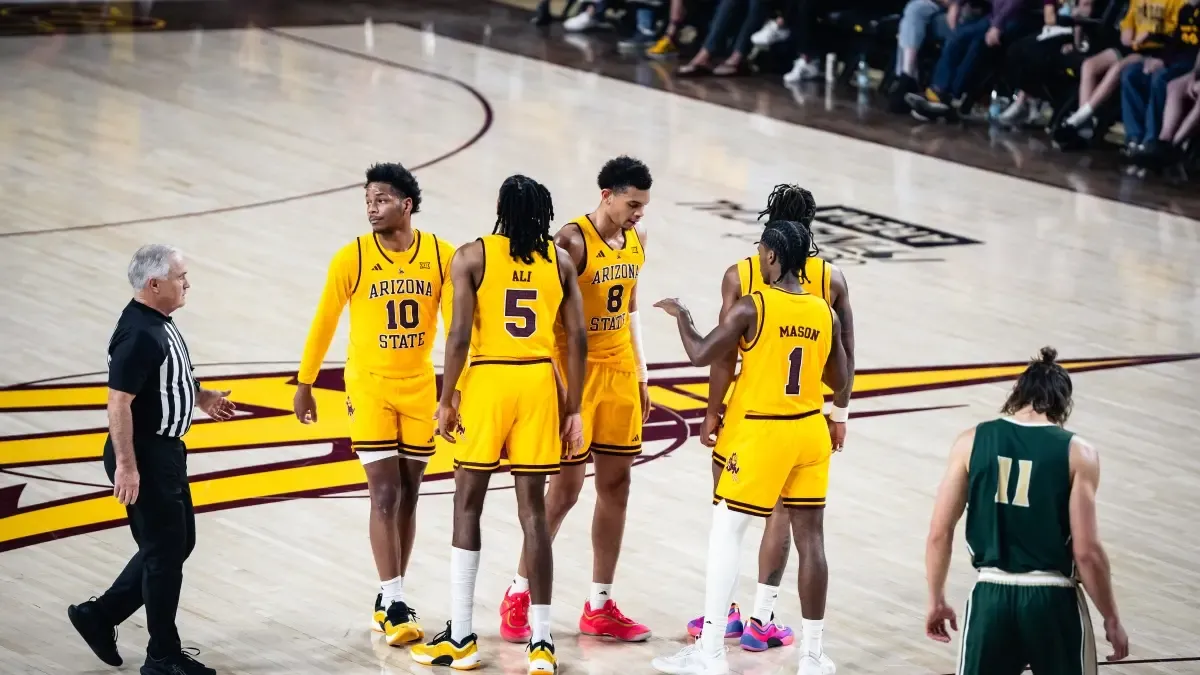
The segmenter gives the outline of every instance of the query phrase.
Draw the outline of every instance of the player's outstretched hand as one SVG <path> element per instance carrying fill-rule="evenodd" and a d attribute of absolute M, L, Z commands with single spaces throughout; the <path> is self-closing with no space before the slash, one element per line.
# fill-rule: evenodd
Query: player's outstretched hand
<path fill-rule="evenodd" d="M 1118 661 L 1127 657 L 1129 653 L 1128 637 L 1123 627 L 1118 618 L 1104 621 L 1104 626 L 1107 640 L 1113 648 L 1113 653 L 1106 657 L 1107 661 Z"/>
<path fill-rule="evenodd" d="M 954 610 L 945 603 L 944 598 L 932 604 L 929 608 L 926 619 L 926 631 L 927 637 L 938 642 L 949 643 L 951 639 L 947 626 L 949 623 L 949 628 L 957 632 L 957 619 Z"/>
<path fill-rule="evenodd" d="M 677 317 L 681 314 L 689 312 L 678 298 L 666 298 L 654 303 L 654 306 L 661 309 L 673 317 Z"/>

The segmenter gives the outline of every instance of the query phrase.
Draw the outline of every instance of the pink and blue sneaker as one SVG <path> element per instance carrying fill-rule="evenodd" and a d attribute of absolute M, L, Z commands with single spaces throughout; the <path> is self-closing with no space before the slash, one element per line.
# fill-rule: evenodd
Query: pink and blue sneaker
<path fill-rule="evenodd" d="M 791 645 L 794 641 L 794 634 L 790 628 L 775 624 L 773 615 L 771 621 L 764 625 L 757 620 L 753 618 L 745 625 L 745 629 L 740 638 L 741 649 L 754 652 L 761 652 L 770 648 Z"/>
<path fill-rule="evenodd" d="M 725 638 L 739 638 L 743 636 L 743 630 L 744 626 L 740 614 L 740 609 L 736 603 L 732 603 L 728 614 Z M 704 623 L 704 617 L 702 616 L 690 621 L 687 627 L 689 635 L 697 639 L 701 634 Z M 789 630 L 789 645 L 791 638 Z"/>

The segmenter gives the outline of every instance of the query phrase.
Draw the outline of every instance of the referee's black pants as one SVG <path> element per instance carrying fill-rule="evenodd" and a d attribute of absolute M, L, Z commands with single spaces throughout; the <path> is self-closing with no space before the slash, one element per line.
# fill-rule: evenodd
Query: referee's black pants
<path fill-rule="evenodd" d="M 114 625 L 119 625 L 141 607 L 145 605 L 149 638 L 147 653 L 158 660 L 180 652 L 181 644 L 175 622 L 181 587 L 183 563 L 195 547 L 195 519 L 186 468 L 186 450 L 182 440 L 152 435 L 134 437 L 134 447 L 140 479 L 139 492 L 136 502 L 126 507 L 131 531 L 139 548 L 109 589 L 97 601 Z M 113 481 L 116 466 L 114 450 L 110 438 L 104 448 L 104 465 L 109 478 Z"/>

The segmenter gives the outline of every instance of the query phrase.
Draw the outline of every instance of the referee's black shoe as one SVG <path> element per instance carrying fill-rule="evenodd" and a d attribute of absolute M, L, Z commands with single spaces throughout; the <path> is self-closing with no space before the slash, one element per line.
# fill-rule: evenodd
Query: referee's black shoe
<path fill-rule="evenodd" d="M 140 670 L 140 675 L 216 675 L 216 670 L 208 667 L 196 660 L 192 655 L 200 653 L 198 649 L 192 648 L 187 648 L 176 654 L 163 659 L 154 659 L 148 654 L 145 662 Z"/>
<path fill-rule="evenodd" d="M 79 605 L 68 606 L 68 617 L 73 626 L 99 659 L 110 666 L 117 667 L 122 665 L 123 661 L 117 650 L 117 633 L 116 628 L 104 613 L 94 598 Z"/>

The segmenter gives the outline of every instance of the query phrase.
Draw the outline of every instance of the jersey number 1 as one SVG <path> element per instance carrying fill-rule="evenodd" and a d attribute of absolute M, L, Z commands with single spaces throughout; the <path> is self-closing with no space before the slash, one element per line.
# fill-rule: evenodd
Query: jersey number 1
<path fill-rule="evenodd" d="M 804 347 L 795 347 L 788 355 L 789 366 L 788 367 L 788 379 L 785 386 L 785 394 L 789 396 L 796 396 L 800 395 L 801 391 L 800 381 L 804 355 Z"/>
<path fill-rule="evenodd" d="M 1010 501 L 1008 490 L 1013 459 L 1003 456 L 997 456 L 998 468 L 997 491 L 995 499 L 997 503 L 1029 508 L 1029 489 L 1033 462 L 1029 460 L 1018 460 L 1018 478 L 1015 493 Z"/>

